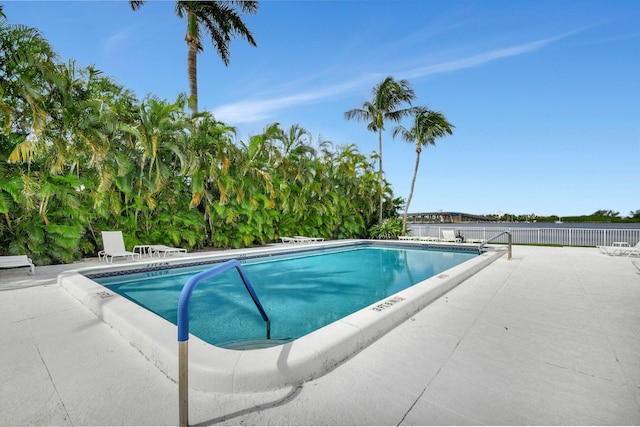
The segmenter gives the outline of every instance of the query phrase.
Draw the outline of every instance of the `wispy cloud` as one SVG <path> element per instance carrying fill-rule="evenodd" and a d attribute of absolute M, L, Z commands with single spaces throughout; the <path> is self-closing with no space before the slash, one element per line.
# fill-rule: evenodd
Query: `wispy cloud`
<path fill-rule="evenodd" d="M 270 119 L 280 110 L 294 106 L 310 104 L 329 99 L 370 86 L 380 79 L 381 74 L 369 74 L 357 79 L 308 91 L 276 97 L 249 99 L 221 106 L 212 111 L 218 120 L 233 123 L 253 123 Z M 576 33 L 571 32 L 552 37 L 528 43 L 473 55 L 465 58 L 406 70 L 400 70 L 392 74 L 401 78 L 414 79 L 439 73 L 450 72 L 479 66 L 496 60 L 520 55 L 538 50 L 552 43 Z"/>
<path fill-rule="evenodd" d="M 416 78 L 423 77 L 439 73 L 448 72 L 475 67 L 500 59 L 516 56 L 538 50 L 554 42 L 576 33 L 571 32 L 537 41 L 474 55 L 457 60 L 445 62 L 424 67 L 417 68 L 400 73 L 404 78 Z"/>
<path fill-rule="evenodd" d="M 130 40 L 132 32 L 131 27 L 125 28 L 116 33 L 109 36 L 104 40 L 103 47 L 105 54 L 110 54 L 113 52 L 121 50 L 126 43 Z"/>
<path fill-rule="evenodd" d="M 335 97 L 345 93 L 352 92 L 361 88 L 367 84 L 371 84 L 381 76 L 377 74 L 370 74 L 359 79 L 317 89 L 280 97 L 260 99 L 259 98 L 249 99 L 225 105 L 217 108 L 212 111 L 215 116 L 218 120 L 227 121 L 233 123 L 249 123 L 261 121 L 271 118 L 278 111 L 292 106 L 310 104 Z"/>

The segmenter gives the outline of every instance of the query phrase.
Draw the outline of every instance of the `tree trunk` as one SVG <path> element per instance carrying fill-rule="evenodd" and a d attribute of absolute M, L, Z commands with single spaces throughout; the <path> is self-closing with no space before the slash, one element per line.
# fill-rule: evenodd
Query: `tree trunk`
<path fill-rule="evenodd" d="M 187 60 L 188 64 L 188 76 L 190 91 L 189 106 L 192 111 L 193 116 L 198 113 L 198 99 L 197 76 L 197 45 L 193 43 L 187 42 L 188 46 L 188 56 Z"/>
<path fill-rule="evenodd" d="M 188 48 L 187 66 L 189 85 L 190 88 L 189 107 L 192 111 L 192 115 L 198 114 L 198 101 L 197 78 L 197 56 L 198 52 L 201 47 L 199 35 L 198 21 L 193 11 L 189 6 L 187 13 L 187 29 L 185 38 Z"/>
<path fill-rule="evenodd" d="M 384 199 L 383 184 L 383 177 L 382 154 L 382 129 L 378 129 L 379 143 L 379 189 L 380 193 L 379 208 L 379 225 L 383 224 L 382 223 L 383 215 L 383 203 Z"/>
<path fill-rule="evenodd" d="M 410 191 L 405 208 L 403 219 L 403 230 L 402 232 L 405 236 L 407 225 L 407 217 L 409 208 L 412 198 L 414 190 L 415 183 L 417 176 L 419 165 L 421 150 L 419 144 L 416 150 L 417 155 L 416 157 L 416 161 L 415 165 L 413 178 L 411 184 Z"/>

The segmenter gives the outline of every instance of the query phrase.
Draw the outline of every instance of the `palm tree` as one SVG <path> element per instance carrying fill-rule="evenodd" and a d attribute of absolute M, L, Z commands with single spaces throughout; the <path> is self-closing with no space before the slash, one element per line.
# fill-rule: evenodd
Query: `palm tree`
<path fill-rule="evenodd" d="M 380 199 L 379 204 L 379 224 L 382 224 L 383 204 L 384 195 L 383 190 L 382 141 L 382 133 L 384 130 L 385 121 L 389 120 L 397 122 L 410 113 L 410 108 L 403 109 L 399 108 L 402 104 L 407 103 L 410 105 L 415 96 L 414 92 L 407 80 L 396 81 L 390 76 L 374 87 L 372 91 L 373 99 L 364 103 L 362 109 L 354 109 L 350 110 L 345 113 L 345 119 L 349 120 L 354 118 L 361 121 L 368 121 L 367 130 L 378 133 L 379 150 L 378 154 Z"/>
<path fill-rule="evenodd" d="M 240 17 L 240 13 L 255 14 L 258 9 L 258 1 L 176 1 L 175 12 L 180 19 L 186 17 L 187 27 L 185 38 L 188 48 L 187 66 L 190 90 L 189 106 L 195 115 L 198 111 L 197 70 L 197 54 L 203 50 L 201 27 L 209 34 L 212 42 L 224 64 L 228 66 L 230 59 L 229 46 L 233 37 L 238 36 L 243 37 L 251 46 L 257 46 L 252 34 Z M 133 10 L 137 10 L 146 2 L 142 0 L 130 0 L 130 5 Z M 238 11 L 235 6 L 239 7 Z"/>
<path fill-rule="evenodd" d="M 286 131 L 282 129 L 276 138 L 279 143 L 280 159 L 297 158 L 308 156 L 312 157 L 316 154 L 315 150 L 311 144 L 311 135 L 308 131 L 298 124 L 294 124 Z"/>
<path fill-rule="evenodd" d="M 174 104 L 154 97 L 149 97 L 139 105 L 139 122 L 135 127 L 134 134 L 137 138 L 138 146 L 142 155 L 140 161 L 140 184 L 145 178 L 149 191 L 153 194 L 158 193 L 171 177 L 178 173 L 183 168 L 185 161 L 185 156 L 180 147 L 178 142 L 182 133 L 186 131 L 186 122 L 182 117 L 184 104 L 179 98 Z M 148 169 L 147 176 L 145 176 L 145 169 Z"/>
<path fill-rule="evenodd" d="M 403 217 L 403 226 L 402 233 L 406 234 L 406 227 L 407 215 L 412 198 L 414 188 L 419 166 L 421 152 L 423 146 L 434 145 L 436 139 L 453 133 L 452 129 L 454 126 L 448 122 L 445 116 L 439 112 L 430 110 L 425 107 L 412 107 L 413 123 L 412 128 L 408 129 L 400 125 L 393 130 L 393 138 L 399 135 L 409 143 L 416 142 L 416 161 L 409 195 L 407 200 Z"/>
<path fill-rule="evenodd" d="M 35 135 L 40 133 L 47 123 L 48 117 L 45 94 L 48 89 L 51 76 L 55 74 L 55 65 L 56 55 L 52 47 L 37 29 L 24 26 L 8 24 L 4 18 L 0 18 L 0 87 L 0 133 L 13 141 L 20 140 L 24 143 L 17 147 L 15 152 L 9 156 L 11 161 L 32 161 L 32 152 L 29 141 L 24 142 L 29 134 Z"/>

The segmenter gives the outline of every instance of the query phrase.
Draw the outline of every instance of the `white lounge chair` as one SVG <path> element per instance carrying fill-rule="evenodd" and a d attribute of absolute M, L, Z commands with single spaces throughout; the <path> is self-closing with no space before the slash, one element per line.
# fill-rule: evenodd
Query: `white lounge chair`
<path fill-rule="evenodd" d="M 295 236 L 293 237 L 280 237 L 281 241 L 284 243 L 289 243 L 296 244 L 307 243 L 324 241 L 324 238 L 315 238 L 303 236 Z"/>
<path fill-rule="evenodd" d="M 294 240 L 295 239 L 300 243 L 319 242 L 324 241 L 324 238 L 313 237 L 299 236 L 294 236 Z"/>
<path fill-rule="evenodd" d="M 440 238 L 431 236 L 418 236 L 416 240 L 423 242 L 439 242 L 440 240 Z"/>
<path fill-rule="evenodd" d="M 178 254 L 185 255 L 187 254 L 187 250 L 183 248 L 179 248 L 171 247 L 164 245 L 149 245 L 149 247 L 151 258 L 157 254 L 159 258 L 162 255 L 164 259 L 168 253 L 173 254 Z"/>
<path fill-rule="evenodd" d="M 405 235 L 403 236 L 398 236 L 398 240 L 415 241 L 439 241 L 440 239 L 436 237 L 425 236 Z"/>
<path fill-rule="evenodd" d="M 31 259 L 25 255 L 15 255 L 11 256 L 0 256 L 0 268 L 8 268 L 29 267 L 31 275 L 35 274 L 35 267 Z"/>
<path fill-rule="evenodd" d="M 597 247 L 601 253 L 609 255 L 615 255 L 619 252 L 629 248 L 629 246 L 630 246 L 628 242 L 614 242 L 610 245 L 601 245 L 597 246 Z"/>
<path fill-rule="evenodd" d="M 638 241 L 638 242 L 635 246 L 631 247 L 622 248 L 622 252 L 618 255 L 635 256 L 640 256 L 640 241 Z"/>
<path fill-rule="evenodd" d="M 132 260 L 141 258 L 139 253 L 127 251 L 125 248 L 123 237 L 121 231 L 103 231 L 102 235 L 104 250 L 99 252 L 98 255 L 99 259 L 103 258 L 108 263 L 112 263 L 114 257 L 131 257 Z"/>
<path fill-rule="evenodd" d="M 477 238 L 465 238 L 465 241 L 466 243 L 479 244 L 485 241 L 483 240 L 485 239 Z"/>
<path fill-rule="evenodd" d="M 417 240 L 420 238 L 417 236 L 410 236 L 404 235 L 402 236 L 398 236 L 398 240 Z"/>
<path fill-rule="evenodd" d="M 442 237 L 441 241 L 444 242 L 457 242 L 455 243 L 461 242 L 462 239 L 459 238 L 455 236 L 455 232 L 452 230 L 442 230 L 443 239 Z"/>
<path fill-rule="evenodd" d="M 629 246 L 627 242 L 614 242 L 614 244 L 610 246 L 598 246 L 598 248 L 602 253 L 613 256 L 640 256 L 640 241 L 633 247 Z"/>

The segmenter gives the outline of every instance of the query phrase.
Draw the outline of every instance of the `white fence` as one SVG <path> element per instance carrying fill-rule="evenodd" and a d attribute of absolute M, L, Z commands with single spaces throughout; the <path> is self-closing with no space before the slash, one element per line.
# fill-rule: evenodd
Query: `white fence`
<path fill-rule="evenodd" d="M 479 227 L 461 226 L 457 224 L 436 225 L 428 224 L 409 224 L 409 235 L 422 236 L 442 237 L 442 230 L 454 230 L 462 235 L 464 239 L 480 239 L 485 240 L 493 237 L 505 231 L 511 231 L 513 244 L 542 244 L 573 246 L 589 246 L 610 245 L 614 242 L 627 242 L 633 247 L 640 239 L 640 228 L 615 229 L 611 228 L 535 228 L 499 226 L 485 227 Z M 507 243 L 507 236 L 505 235 L 493 241 L 497 243 Z"/>

